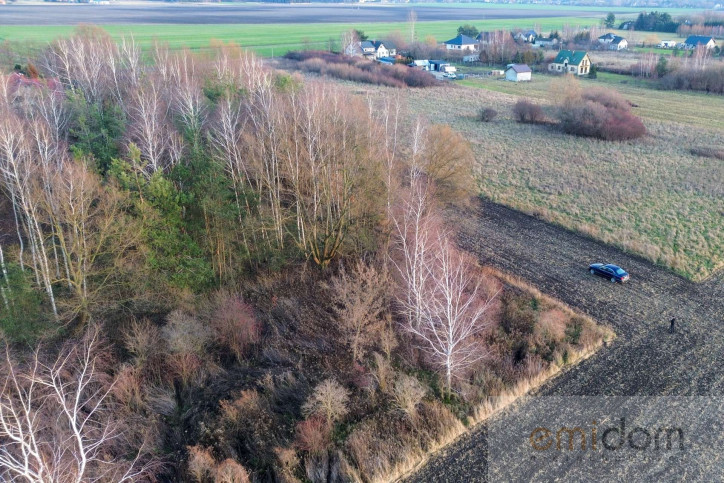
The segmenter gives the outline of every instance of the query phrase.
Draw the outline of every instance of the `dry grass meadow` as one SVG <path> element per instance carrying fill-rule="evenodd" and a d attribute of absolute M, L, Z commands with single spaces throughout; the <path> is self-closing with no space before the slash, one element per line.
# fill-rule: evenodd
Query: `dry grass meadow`
<path fill-rule="evenodd" d="M 643 119 L 649 133 L 638 141 L 610 142 L 562 134 L 554 125 L 517 124 L 512 118 L 511 108 L 518 99 L 528 98 L 543 105 L 549 116 L 553 116 L 552 84 L 556 77 L 535 74 L 533 83 L 518 84 L 492 79 L 466 80 L 454 87 L 407 91 L 406 100 L 410 114 L 425 117 L 429 122 L 448 124 L 465 135 L 473 146 L 477 161 L 477 175 L 482 195 L 495 201 L 584 233 L 669 267 L 693 280 L 702 280 L 724 264 L 724 163 L 719 159 L 693 155 L 690 150 L 699 147 L 720 147 L 724 142 L 724 97 L 685 92 L 660 91 L 621 83 L 622 76 L 605 75 L 596 80 L 580 80 L 583 87 L 595 85 L 613 87 L 635 105 L 633 112 Z M 493 107 L 500 113 L 492 123 L 479 122 L 476 117 L 482 107 Z"/>

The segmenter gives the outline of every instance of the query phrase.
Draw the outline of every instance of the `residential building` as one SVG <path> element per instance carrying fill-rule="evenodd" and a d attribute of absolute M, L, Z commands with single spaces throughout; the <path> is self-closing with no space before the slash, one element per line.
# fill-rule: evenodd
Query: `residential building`
<path fill-rule="evenodd" d="M 585 51 L 581 51 L 561 50 L 556 57 L 553 62 L 549 65 L 548 70 L 555 73 L 568 73 L 580 76 L 587 75 L 590 71 L 591 62 L 589 57 Z"/>
<path fill-rule="evenodd" d="M 532 73 L 531 68 L 526 64 L 509 64 L 505 70 L 505 74 L 506 80 L 516 82 L 527 81 L 531 81 Z"/>
<path fill-rule="evenodd" d="M 474 39 L 465 35 L 461 34 L 456 37 L 445 42 L 444 43 L 447 50 L 453 50 L 462 51 L 466 50 L 473 51 L 478 51 L 478 42 Z"/>

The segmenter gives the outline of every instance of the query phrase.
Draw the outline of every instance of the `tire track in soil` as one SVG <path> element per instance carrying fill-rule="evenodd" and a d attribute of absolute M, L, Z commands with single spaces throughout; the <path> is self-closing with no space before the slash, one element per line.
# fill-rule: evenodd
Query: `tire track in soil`
<path fill-rule="evenodd" d="M 664 419 L 671 416 L 671 410 L 661 406 L 661 399 L 646 396 L 716 396 L 709 401 L 706 411 L 717 413 L 719 422 L 724 411 L 724 279 L 722 272 L 699 285 L 641 258 L 525 214 L 488 201 L 478 201 L 470 208 L 450 210 L 450 222 L 458 232 L 460 246 L 478 256 L 481 262 L 522 278 L 543 292 L 613 328 L 618 338 L 591 357 L 566 370 L 534 392 L 533 397 L 525 397 L 467 434 L 432 458 L 407 480 L 413 482 L 488 481 L 488 433 L 527 423 L 534 425 L 533 414 L 544 410 L 549 399 L 536 396 L 635 396 L 641 413 Z M 685 460 L 671 459 L 645 463 L 636 458 L 614 458 L 601 465 L 590 465 L 589 457 L 565 455 L 554 458 L 518 457 L 522 444 L 510 442 L 509 455 L 490 477 L 490 481 L 521 481 L 580 480 L 594 477 L 612 480 L 654 478 L 665 480 L 680 479 L 683 470 L 691 478 L 721 477 L 724 467 L 720 455 L 724 446 L 717 441 L 717 453 L 706 447 Z M 631 274 L 631 281 L 623 286 L 588 274 L 587 265 L 597 261 L 620 264 Z M 668 334 L 668 320 L 677 316 L 677 334 Z M 720 428 L 722 424 L 714 420 L 705 425 Z M 694 412 L 691 423 L 702 425 Z M 550 412 L 567 412 L 550 407 Z"/>

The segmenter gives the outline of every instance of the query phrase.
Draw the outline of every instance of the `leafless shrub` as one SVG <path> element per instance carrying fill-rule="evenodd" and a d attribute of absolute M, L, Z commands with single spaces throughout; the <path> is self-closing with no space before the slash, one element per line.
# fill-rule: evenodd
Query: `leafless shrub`
<path fill-rule="evenodd" d="M 375 352 L 374 357 L 373 375 L 378 387 L 382 393 L 389 393 L 392 387 L 392 383 L 394 378 L 394 371 L 388 359 L 384 358 L 381 354 Z"/>
<path fill-rule="evenodd" d="M 466 200 L 473 193 L 474 181 L 472 171 L 474 156 L 469 144 L 462 135 L 456 132 L 449 125 L 433 125 L 425 131 L 424 149 L 422 153 L 422 168 L 429 178 L 434 182 L 437 197 L 444 202 L 458 202 Z"/>
<path fill-rule="evenodd" d="M 584 100 L 589 100 L 601 104 L 607 108 L 612 109 L 629 110 L 631 106 L 630 104 L 621 94 L 614 90 L 597 87 L 595 87 L 582 91 L 581 96 Z"/>
<path fill-rule="evenodd" d="M 295 445 L 301 450 L 313 454 L 319 454 L 326 450 L 330 443 L 331 429 L 329 423 L 321 416 L 313 416 L 303 421 L 299 422 L 296 427 L 295 438 Z"/>
<path fill-rule="evenodd" d="M 175 354 L 188 354 L 203 355 L 208 344 L 211 338 L 211 331 L 205 326 L 194 316 L 182 310 L 177 309 L 171 312 L 167 318 L 167 323 L 162 332 L 171 352 Z"/>
<path fill-rule="evenodd" d="M 208 449 L 197 445 L 189 447 L 187 449 L 189 456 L 187 461 L 189 474 L 198 482 L 203 483 L 213 476 L 214 473 L 215 461 Z"/>
<path fill-rule="evenodd" d="M 260 339 L 261 328 L 259 323 L 256 319 L 252 307 L 244 302 L 240 295 L 222 291 L 217 294 L 215 301 L 216 307 L 211 317 L 210 323 L 216 342 L 220 345 L 229 349 L 238 360 L 242 360 L 251 345 L 257 344 Z"/>
<path fill-rule="evenodd" d="M 143 365 L 149 358 L 152 354 L 157 353 L 163 347 L 161 341 L 160 332 L 157 326 L 151 323 L 148 319 L 136 320 L 134 319 L 128 328 L 123 332 L 123 339 L 126 350 L 134 356 L 136 365 Z"/>
<path fill-rule="evenodd" d="M 489 108 L 482 108 L 480 112 L 480 120 L 483 122 L 490 122 L 496 118 L 498 113 L 495 109 Z"/>
<path fill-rule="evenodd" d="M 215 483 L 250 483 L 250 479 L 248 471 L 241 465 L 232 459 L 228 458 L 216 465 L 213 474 Z"/>
<path fill-rule="evenodd" d="M 569 102 L 559 107 L 558 115 L 563 131 L 570 134 L 593 137 L 611 141 L 634 139 L 646 134 L 646 130 L 641 120 L 630 112 L 630 105 L 618 93 L 600 88 L 590 91 L 584 91 L 580 100 Z"/>
<path fill-rule="evenodd" d="M 371 62 L 365 59 L 317 51 L 298 51 L 287 53 L 286 58 L 297 61 L 297 67 L 304 71 L 317 73 L 345 80 L 394 87 L 428 87 L 440 84 L 430 73 L 400 65 L 387 65 Z"/>
<path fill-rule="evenodd" d="M 426 388 L 414 377 L 404 374 L 400 374 L 395 382 L 393 396 L 396 407 L 401 410 L 409 417 L 415 419 L 417 412 L 417 407 L 427 393 Z"/>
<path fill-rule="evenodd" d="M 315 387 L 312 394 L 302 407 L 303 411 L 306 415 L 319 415 L 325 418 L 328 424 L 330 424 L 340 419 L 347 413 L 349 397 L 348 391 L 334 379 L 327 379 Z"/>
<path fill-rule="evenodd" d="M 277 457 L 278 467 L 277 476 L 281 479 L 282 483 L 291 483 L 297 481 L 295 474 L 297 468 L 299 467 L 300 463 L 299 457 L 296 450 L 292 448 L 287 448 L 277 447 L 275 451 Z"/>
<path fill-rule="evenodd" d="M 524 123 L 541 123 L 545 121 L 545 116 L 540 106 L 527 100 L 520 100 L 513 106 L 513 115 L 517 122 Z"/>
<path fill-rule="evenodd" d="M 138 368 L 130 365 L 124 365 L 118 372 L 112 391 L 115 399 L 132 412 L 138 412 L 145 408 L 144 393 Z"/>
<path fill-rule="evenodd" d="M 698 156 L 713 158 L 721 160 L 724 160 L 724 148 L 711 146 L 703 146 L 691 148 L 690 152 L 695 155 Z"/>
<path fill-rule="evenodd" d="M 329 294 L 336 322 L 341 329 L 346 343 L 349 347 L 352 355 L 352 360 L 356 362 L 361 360 L 369 348 L 377 343 L 382 323 L 380 315 L 384 308 L 388 284 L 385 272 L 381 273 L 373 266 L 358 260 L 349 274 L 342 264 L 338 273 L 329 283 L 323 285 Z"/>

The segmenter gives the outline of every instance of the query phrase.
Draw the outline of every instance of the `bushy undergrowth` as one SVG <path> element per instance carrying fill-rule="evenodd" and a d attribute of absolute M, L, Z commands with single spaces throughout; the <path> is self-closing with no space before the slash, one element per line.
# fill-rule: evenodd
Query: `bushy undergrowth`
<path fill-rule="evenodd" d="M 288 53 L 285 57 L 291 60 L 297 61 L 296 67 L 305 72 L 311 72 L 343 80 L 394 87 L 431 87 L 439 84 L 435 77 L 426 72 L 399 64 L 388 65 L 375 62 L 359 57 L 353 57 L 321 51 L 299 51 Z"/>
<path fill-rule="evenodd" d="M 692 154 L 699 156 L 710 158 L 716 158 L 714 159 L 724 160 L 724 147 L 706 146 L 701 146 L 699 147 L 695 147 L 690 150 Z"/>
<path fill-rule="evenodd" d="M 521 286 L 505 284 L 498 307 L 490 316 L 495 323 L 479 337 L 480 343 L 490 348 L 490 354 L 456 382 L 453 395 L 445 394 L 439 377 L 423 353 L 409 344 L 389 343 L 385 320 L 397 321 L 388 303 L 378 315 L 381 324 L 360 329 L 378 334 L 368 340 L 365 356 L 353 355 L 341 328 L 326 313 L 337 313 L 341 302 L 331 300 L 319 286 L 340 288 L 341 283 L 356 285 L 351 275 L 314 272 L 296 280 L 292 271 L 260 280 L 248 290 L 248 299 L 224 290 L 188 310 L 171 312 L 161 328 L 148 321 L 132 322 L 125 330 L 125 346 L 132 357 L 115 386 L 115 394 L 131 414 L 165 414 L 170 424 L 169 450 L 187 455 L 187 465 L 178 475 L 209 482 L 228 470 L 244 480 L 244 475 L 292 482 L 305 478 L 315 481 L 338 477 L 345 480 L 378 481 L 403 472 L 426 454 L 460 434 L 478 406 L 525 381 L 534 381 L 555 366 L 562 366 L 599 343 L 604 335 L 592 322 Z M 248 307 L 250 302 L 255 308 L 242 317 L 256 321 L 243 327 L 259 327 L 261 337 L 249 342 L 241 360 L 219 358 L 227 349 L 228 340 L 214 338 L 215 319 L 237 304 Z M 182 416 L 182 407 L 209 407 L 204 411 Z M 393 291 L 388 279 L 379 280 L 376 290 Z M 407 337 L 395 330 L 397 340 Z"/>
<path fill-rule="evenodd" d="M 610 141 L 616 141 L 633 139 L 643 136 L 646 132 L 645 127 L 640 119 L 631 113 L 629 103 L 614 91 L 601 88 L 585 90 L 580 98 L 567 100 L 564 104 L 559 107 L 558 116 L 563 131 L 569 134 L 592 137 Z"/>
<path fill-rule="evenodd" d="M 516 121 L 523 123 L 536 124 L 545 122 L 545 114 L 540 106 L 528 100 L 519 100 L 513 107 L 513 114 Z"/>
<path fill-rule="evenodd" d="M 710 67 L 703 69 L 682 69 L 676 70 L 667 74 L 660 80 L 659 84 L 661 88 L 669 90 L 688 90 L 703 91 L 709 93 L 720 94 L 724 94 L 724 66 L 719 65 Z"/>

